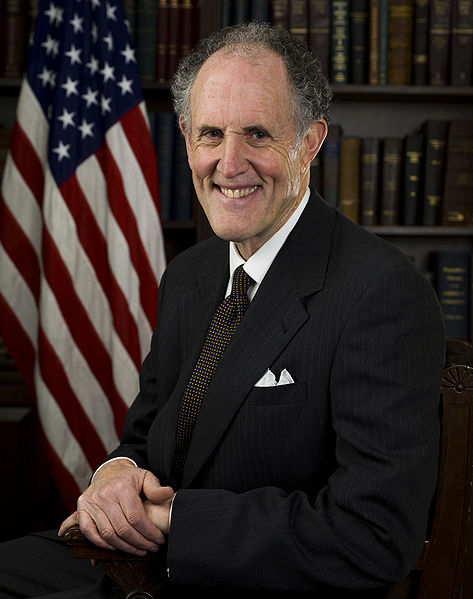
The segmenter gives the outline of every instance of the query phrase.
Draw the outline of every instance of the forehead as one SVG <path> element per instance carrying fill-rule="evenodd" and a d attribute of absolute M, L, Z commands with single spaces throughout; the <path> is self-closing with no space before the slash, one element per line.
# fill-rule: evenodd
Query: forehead
<path fill-rule="evenodd" d="M 259 52 L 251 55 L 220 50 L 211 56 L 200 69 L 192 88 L 191 101 L 192 120 L 207 122 L 209 118 L 216 119 L 229 119 L 238 118 L 262 120 L 269 122 L 282 118 L 287 122 L 289 114 L 289 88 L 286 68 L 281 57 L 270 51 L 263 49 Z"/>

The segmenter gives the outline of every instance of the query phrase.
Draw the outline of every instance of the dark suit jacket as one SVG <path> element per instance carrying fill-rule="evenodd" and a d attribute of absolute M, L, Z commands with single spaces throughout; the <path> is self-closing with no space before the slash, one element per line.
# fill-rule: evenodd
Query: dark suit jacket
<path fill-rule="evenodd" d="M 339 596 L 326 588 L 371 589 L 407 575 L 420 551 L 426 534 L 428 509 L 436 485 L 439 433 L 439 381 L 444 359 L 443 319 L 432 288 L 398 250 L 344 218 L 314 195 L 268 272 L 221 361 L 200 411 L 183 477 L 174 505 L 168 551 L 171 584 L 310 592 L 316 597 Z M 228 244 L 215 237 L 188 250 L 171 262 L 161 282 L 157 325 L 141 375 L 141 392 L 128 413 L 120 447 L 111 456 L 127 455 L 155 473 L 163 483 L 169 483 L 177 416 L 184 388 L 199 353 L 211 316 L 223 297 L 228 279 Z M 260 388 L 254 386 L 269 367 L 277 376 L 286 367 L 296 382 L 287 386 Z"/>

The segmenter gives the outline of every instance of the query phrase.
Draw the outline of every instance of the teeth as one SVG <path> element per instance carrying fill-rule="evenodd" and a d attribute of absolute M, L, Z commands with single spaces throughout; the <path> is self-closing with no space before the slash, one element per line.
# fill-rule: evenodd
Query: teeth
<path fill-rule="evenodd" d="M 232 190 L 232 189 L 220 187 L 221 191 L 226 197 L 233 198 L 242 198 L 248 196 L 256 190 L 258 186 L 254 186 L 250 188 L 236 189 Z"/>

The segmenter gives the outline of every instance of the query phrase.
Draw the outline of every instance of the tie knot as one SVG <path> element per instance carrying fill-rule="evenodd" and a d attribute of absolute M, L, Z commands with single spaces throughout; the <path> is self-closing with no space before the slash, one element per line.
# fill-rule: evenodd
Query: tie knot
<path fill-rule="evenodd" d="M 233 275 L 231 295 L 246 296 L 249 287 L 254 281 L 246 272 L 243 268 L 243 265 L 241 265 L 236 268 Z"/>

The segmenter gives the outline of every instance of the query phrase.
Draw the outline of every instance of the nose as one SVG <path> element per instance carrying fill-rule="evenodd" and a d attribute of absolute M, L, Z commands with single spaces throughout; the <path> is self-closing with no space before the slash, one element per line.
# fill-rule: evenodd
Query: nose
<path fill-rule="evenodd" d="M 230 179 L 246 172 L 248 168 L 248 161 L 245 155 L 245 145 L 241 135 L 236 134 L 225 136 L 220 146 L 220 154 L 217 166 L 217 171 L 223 175 L 226 179 Z"/>

